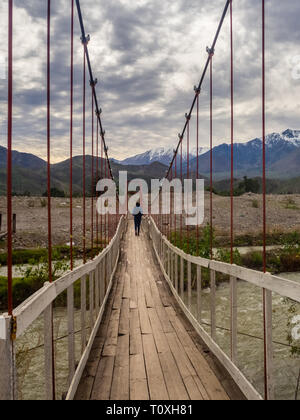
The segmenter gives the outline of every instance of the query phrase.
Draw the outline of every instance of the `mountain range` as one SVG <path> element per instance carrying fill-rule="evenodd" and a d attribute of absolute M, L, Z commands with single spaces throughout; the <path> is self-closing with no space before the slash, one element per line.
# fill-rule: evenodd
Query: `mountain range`
<path fill-rule="evenodd" d="M 290 178 L 300 175 L 300 130 L 293 130 L 289 129 L 281 133 L 275 133 L 271 134 L 266 137 L 266 150 L 267 170 L 269 178 Z M 234 145 L 234 169 L 236 177 L 242 177 L 246 175 L 253 177 L 260 176 L 262 172 L 262 157 L 263 143 L 261 138 L 257 138 L 245 143 L 240 143 L 236 142 Z M 119 162 L 118 163 L 124 165 L 147 165 L 155 161 L 169 165 L 174 155 L 174 149 L 157 148 Z M 214 174 L 217 179 L 227 178 L 231 169 L 231 144 L 224 143 L 213 148 L 213 162 Z M 199 173 L 204 176 L 209 176 L 210 170 L 210 150 L 207 148 L 199 148 Z M 197 149 L 193 149 L 190 154 L 189 158 L 190 164 L 190 171 L 195 173 L 197 169 Z M 183 164 L 184 172 L 187 172 L 187 155 L 184 151 L 183 158 Z M 177 157 L 177 167 L 180 168 L 180 157 Z"/>
<path fill-rule="evenodd" d="M 289 129 L 280 134 L 276 133 L 268 135 L 266 139 L 267 174 L 269 179 L 292 179 L 300 176 L 300 130 L 293 130 Z M 127 171 L 129 180 L 136 178 L 143 178 L 149 183 L 152 178 L 163 178 L 174 155 L 174 149 L 157 148 L 121 161 L 111 159 L 112 172 L 117 180 L 119 171 Z M 47 163 L 35 155 L 13 151 L 12 157 L 13 163 L 13 189 L 15 193 L 20 194 L 28 193 L 38 195 L 45 193 L 47 182 Z M 263 144 L 261 139 L 257 138 L 246 143 L 234 143 L 234 162 L 235 178 L 250 177 L 260 177 L 262 173 L 262 152 Z M 225 143 L 213 148 L 213 164 L 215 181 L 227 180 L 230 176 L 230 166 L 231 146 Z M 69 189 L 69 173 L 70 159 L 56 164 L 51 165 L 52 186 L 67 193 Z M 73 157 L 73 181 L 75 194 L 81 194 L 82 188 L 82 178 L 83 156 Z M 206 148 L 200 148 L 199 153 L 199 172 L 202 177 L 209 177 L 210 167 L 210 151 Z M 7 149 L 0 146 L 0 194 L 5 194 L 6 186 L 6 169 Z M 190 173 L 195 173 L 197 168 L 197 156 L 196 149 L 192 149 L 189 157 L 190 167 Z M 86 156 L 87 186 L 91 185 L 92 156 Z M 187 169 L 187 157 L 186 152 L 183 157 L 183 166 L 185 173 Z M 96 168 L 96 159 L 94 159 L 94 168 Z M 101 159 L 99 159 L 99 168 L 101 165 Z"/>

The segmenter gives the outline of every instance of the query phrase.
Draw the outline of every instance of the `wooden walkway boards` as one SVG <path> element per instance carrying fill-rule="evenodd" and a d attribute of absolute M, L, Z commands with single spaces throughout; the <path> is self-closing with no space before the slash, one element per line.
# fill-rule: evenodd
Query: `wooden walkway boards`
<path fill-rule="evenodd" d="M 130 223 L 123 242 L 121 259 L 105 314 L 94 344 L 85 372 L 78 389 L 76 399 L 87 400 L 219 400 L 240 399 L 241 396 L 230 380 L 199 341 L 198 336 L 180 311 L 167 286 L 156 261 L 146 232 L 142 232 L 140 237 L 135 237 L 133 227 Z"/>

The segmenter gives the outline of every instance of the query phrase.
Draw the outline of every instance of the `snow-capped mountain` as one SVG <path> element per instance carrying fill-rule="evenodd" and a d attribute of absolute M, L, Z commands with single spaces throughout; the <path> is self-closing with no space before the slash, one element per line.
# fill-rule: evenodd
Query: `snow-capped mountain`
<path fill-rule="evenodd" d="M 266 150 L 267 168 L 270 176 L 287 176 L 291 177 L 295 174 L 300 175 L 300 130 L 293 130 L 289 129 L 281 133 L 272 133 L 266 137 Z M 251 176 L 258 176 L 261 174 L 262 160 L 262 151 L 263 145 L 261 137 L 245 143 L 240 143 L 236 142 L 234 146 L 234 167 L 236 176 L 242 176 L 248 174 Z M 168 167 L 174 155 L 174 150 L 161 147 L 150 150 L 144 153 L 124 160 L 118 163 L 125 165 L 148 165 L 154 162 L 160 162 Z M 230 144 L 225 143 L 213 148 L 213 157 L 214 173 L 222 177 L 227 176 L 230 171 L 231 157 L 231 148 Z M 199 170 L 201 174 L 206 175 L 210 173 L 210 153 L 209 149 L 204 147 L 199 149 Z M 196 171 L 197 165 L 197 158 L 196 147 L 190 151 L 190 172 Z M 183 163 L 183 170 L 187 171 L 187 154 L 184 150 Z M 293 164 L 287 164 L 291 160 Z"/>
<path fill-rule="evenodd" d="M 289 129 L 280 134 L 274 133 L 266 136 L 266 155 L 267 169 L 270 176 L 288 176 L 292 177 L 295 173 L 300 174 L 300 130 L 291 130 Z M 236 176 L 246 175 L 253 176 L 261 175 L 262 167 L 262 154 L 263 144 L 262 139 L 257 138 L 246 143 L 236 143 L 234 146 L 234 167 Z M 213 149 L 213 159 L 214 173 L 224 176 L 230 172 L 231 158 L 231 146 L 228 144 L 223 144 Z M 199 158 L 199 166 L 201 173 L 205 174 L 209 173 L 210 167 L 210 151 Z M 194 159 L 191 163 L 191 170 L 195 169 L 198 161 Z M 293 166 L 286 164 L 293 159 Z"/>
<path fill-rule="evenodd" d="M 168 166 L 172 160 L 174 156 L 174 149 L 169 149 L 161 147 L 162 148 L 157 148 L 124 160 L 117 162 L 123 165 L 148 165 L 157 162 L 161 163 Z M 197 157 L 197 148 L 195 148 L 190 151 L 190 162 Z M 209 148 L 204 148 L 200 147 L 199 150 L 199 156 L 200 156 L 208 152 Z M 187 161 L 187 153 L 186 149 L 183 153 L 183 162 L 186 163 Z"/>

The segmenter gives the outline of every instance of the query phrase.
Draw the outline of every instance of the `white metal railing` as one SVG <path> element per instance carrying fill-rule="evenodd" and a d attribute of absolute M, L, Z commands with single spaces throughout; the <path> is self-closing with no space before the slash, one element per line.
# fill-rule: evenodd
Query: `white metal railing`
<path fill-rule="evenodd" d="M 120 252 L 120 241 L 124 232 L 125 218 L 122 216 L 115 235 L 108 246 L 98 257 L 73 271 L 66 274 L 52 284 L 46 283 L 44 287 L 15 309 L 12 318 L 6 315 L 0 316 L 0 400 L 14 400 L 18 398 L 15 340 L 20 336 L 44 313 L 44 345 L 45 383 L 45 399 L 53 399 L 53 394 L 55 369 L 53 369 L 54 361 L 53 336 L 53 303 L 58 296 L 67 291 L 68 342 L 69 388 L 66 399 L 70 400 L 74 398 L 76 392 L 90 353 L 93 343 L 101 322 L 107 301 L 112 285 L 112 281 L 118 264 Z M 81 284 L 80 302 L 81 316 L 81 358 L 77 366 L 75 356 L 74 300 L 74 285 L 78 280 Z M 91 332 L 87 341 L 87 325 Z M 89 286 L 89 292 L 87 297 L 87 278 Z M 87 301 L 89 306 L 89 311 L 87 311 Z"/>
<path fill-rule="evenodd" d="M 237 266 L 189 255 L 172 245 L 168 240 L 159 230 L 154 220 L 149 218 L 149 229 L 155 252 L 164 275 L 176 299 L 184 312 L 202 339 L 227 370 L 247 398 L 253 400 L 259 400 L 264 399 L 237 367 L 237 349 L 238 337 L 237 320 L 238 316 L 237 293 L 237 280 L 242 280 L 261 288 L 264 294 L 265 316 L 265 356 L 266 375 L 265 379 L 267 399 L 275 399 L 274 392 L 273 367 L 272 316 L 272 294 L 275 293 L 300 303 L 300 284 L 286 279 Z M 216 342 L 217 327 L 216 322 L 216 272 L 230 276 L 230 312 L 231 357 L 228 357 Z M 207 333 L 202 324 L 202 268 L 208 269 L 210 273 L 210 319 L 211 333 Z M 193 263 L 197 268 L 197 319 L 192 312 L 192 267 Z M 187 305 L 184 301 L 185 282 L 187 282 Z"/>

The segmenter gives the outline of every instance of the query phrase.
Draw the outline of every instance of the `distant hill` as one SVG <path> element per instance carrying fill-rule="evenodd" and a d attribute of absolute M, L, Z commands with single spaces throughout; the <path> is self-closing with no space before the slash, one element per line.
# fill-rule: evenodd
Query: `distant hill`
<path fill-rule="evenodd" d="M 42 195 L 47 189 L 47 163 L 33 155 L 13 151 L 13 193 L 20 195 Z M 119 171 L 128 171 L 128 181 L 137 178 L 141 178 L 147 181 L 150 186 L 151 178 L 164 178 L 168 167 L 160 163 L 156 162 L 150 165 L 130 166 L 124 166 L 114 162 L 111 163 L 113 174 L 118 181 Z M 69 193 L 69 174 L 70 160 L 51 165 L 51 186 L 65 192 L 67 196 Z M 78 156 L 73 158 L 73 191 L 74 195 L 81 195 L 83 190 L 83 180 L 82 176 L 83 168 L 83 156 Z M 6 166 L 7 150 L 1 146 L 0 151 L 0 195 L 6 194 Z M 92 188 L 92 156 L 86 156 L 86 187 L 87 195 L 91 194 Z M 96 180 L 96 173 L 97 159 L 94 157 L 94 180 Z M 99 159 L 99 173 L 101 166 L 101 159 Z"/>

